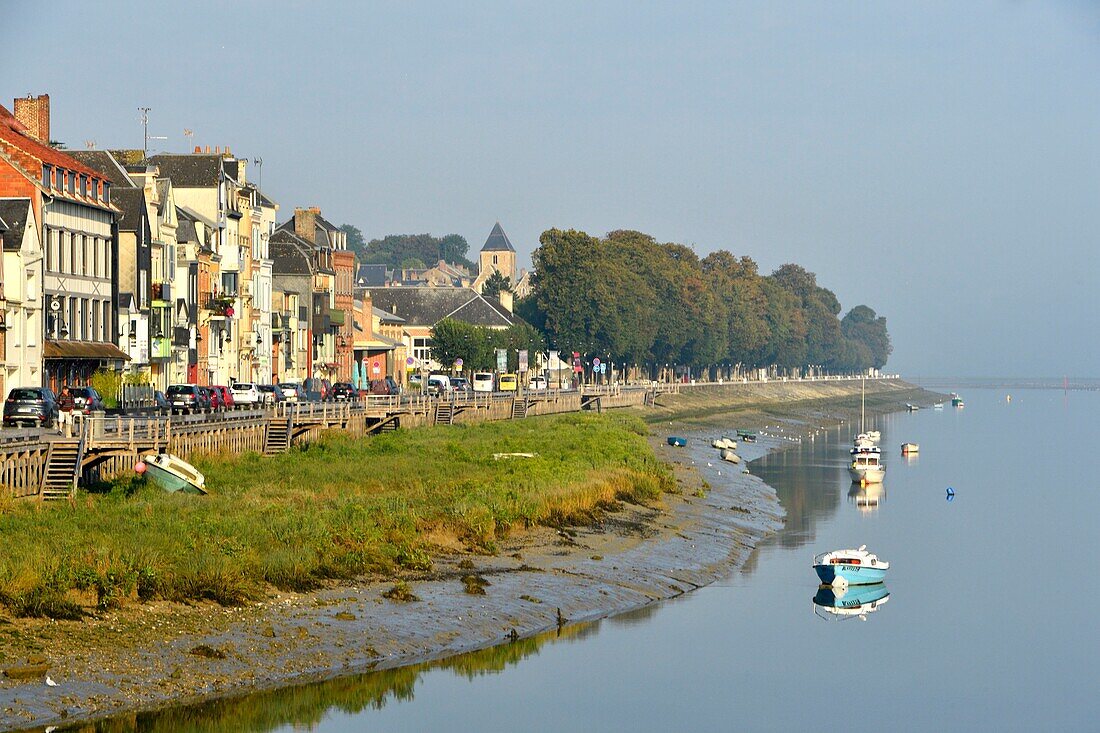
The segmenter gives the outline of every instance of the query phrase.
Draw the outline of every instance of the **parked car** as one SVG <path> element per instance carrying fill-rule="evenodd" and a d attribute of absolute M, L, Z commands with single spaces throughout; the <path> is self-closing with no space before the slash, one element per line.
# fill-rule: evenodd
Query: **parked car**
<path fill-rule="evenodd" d="M 221 406 L 223 410 L 227 410 L 232 409 L 235 405 L 235 399 L 231 391 L 227 386 L 219 385 L 215 385 L 210 388 L 218 395 L 221 402 Z"/>
<path fill-rule="evenodd" d="M 370 382 L 369 394 L 374 395 L 388 395 L 395 394 L 386 379 L 375 379 Z"/>
<path fill-rule="evenodd" d="M 18 426 L 23 425 L 30 426 L 53 427 L 56 423 L 58 413 L 56 397 L 50 388 L 40 387 L 33 388 L 14 388 L 9 391 L 4 405 L 3 422 L 5 426 L 11 425 Z"/>
<path fill-rule="evenodd" d="M 90 386 L 69 386 L 69 390 L 74 399 L 74 412 L 89 415 L 94 411 L 105 411 L 105 406 L 101 396 L 95 389 Z"/>
<path fill-rule="evenodd" d="M 450 377 L 451 387 L 453 391 L 458 392 L 467 393 L 471 391 L 471 386 L 469 381 L 465 377 L 457 376 Z"/>
<path fill-rule="evenodd" d="M 320 379 L 320 386 L 321 398 L 323 401 L 332 399 L 332 383 L 326 379 Z"/>
<path fill-rule="evenodd" d="M 260 392 L 254 383 L 244 382 L 236 382 L 231 389 L 235 405 L 255 405 L 261 402 Z"/>
<path fill-rule="evenodd" d="M 304 397 L 301 383 L 289 382 L 283 382 L 278 385 L 282 390 L 286 398 L 286 401 L 295 403 L 305 398 Z"/>
<path fill-rule="evenodd" d="M 171 413 L 172 409 L 172 404 L 163 391 L 157 390 L 154 393 L 154 412 L 159 415 L 167 415 Z"/>
<path fill-rule="evenodd" d="M 355 400 L 358 396 L 358 391 L 355 386 L 349 383 L 337 383 L 332 385 L 329 393 L 332 399 L 336 401 L 348 401 Z"/>
<path fill-rule="evenodd" d="M 472 387 L 474 392 L 493 392 L 494 380 L 492 372 L 474 372 Z"/>
<path fill-rule="evenodd" d="M 192 384 L 178 384 L 169 386 L 166 395 L 171 404 L 172 412 L 187 413 L 203 412 L 211 408 L 211 402 L 205 388 Z"/>
<path fill-rule="evenodd" d="M 516 374 L 501 374 L 498 381 L 500 391 L 511 391 L 513 392 L 517 390 L 518 382 Z"/>
<path fill-rule="evenodd" d="M 424 388 L 422 374 L 416 373 L 409 376 L 408 380 L 410 388 L 416 390 L 421 390 Z"/>
<path fill-rule="evenodd" d="M 286 397 L 280 386 L 276 384 L 267 384 L 263 385 L 257 385 L 261 398 L 260 403 L 270 405 L 286 401 Z"/>

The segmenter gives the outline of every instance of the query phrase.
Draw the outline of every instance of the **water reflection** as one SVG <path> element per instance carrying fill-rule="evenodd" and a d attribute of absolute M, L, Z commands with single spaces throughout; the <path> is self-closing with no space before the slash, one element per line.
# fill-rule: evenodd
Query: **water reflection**
<path fill-rule="evenodd" d="M 824 585 L 820 586 L 813 599 L 815 614 L 827 620 L 844 620 L 854 618 L 866 619 L 867 615 L 876 611 L 889 600 L 889 593 L 883 583 L 870 585 L 848 586 L 841 588 Z"/>
<path fill-rule="evenodd" d="M 793 548 L 800 547 L 814 541 L 816 523 L 835 514 L 840 504 L 840 486 L 849 486 L 846 455 L 838 461 L 814 452 L 814 444 L 805 445 L 774 453 L 752 462 L 751 472 L 776 489 L 779 500 L 786 513 L 783 529 L 774 540 L 768 540 L 767 545 L 777 541 L 782 547 Z M 833 436 L 825 433 L 824 441 L 832 442 Z M 817 440 L 819 452 L 822 440 Z"/>
<path fill-rule="evenodd" d="M 848 498 L 849 502 L 854 504 L 859 511 L 863 514 L 871 513 L 877 510 L 881 502 L 885 497 L 885 489 L 883 484 L 870 484 L 862 486 L 853 483 L 848 493 Z"/>
<path fill-rule="evenodd" d="M 469 679 L 484 675 L 497 674 L 537 654 L 544 644 L 563 640 L 578 641 L 598 633 L 601 621 L 575 624 L 510 643 L 422 664 L 349 676 L 322 682 L 272 690 L 190 706 L 126 715 L 62 729 L 70 733 L 137 733 L 230 731 L 268 731 L 287 726 L 307 729 L 316 726 L 331 712 L 354 714 L 370 709 L 381 709 L 391 702 L 413 700 L 416 685 L 423 673 L 439 669 L 450 670 Z"/>

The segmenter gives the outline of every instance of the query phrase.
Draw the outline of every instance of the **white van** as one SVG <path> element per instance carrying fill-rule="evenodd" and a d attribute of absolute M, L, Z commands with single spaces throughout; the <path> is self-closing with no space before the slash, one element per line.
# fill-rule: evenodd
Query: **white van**
<path fill-rule="evenodd" d="M 489 372 L 475 372 L 473 375 L 473 392 L 493 392 L 494 384 L 493 374 Z"/>
<path fill-rule="evenodd" d="M 450 379 L 449 375 L 433 374 L 428 376 L 427 387 L 428 394 L 449 394 L 452 390 Z"/>

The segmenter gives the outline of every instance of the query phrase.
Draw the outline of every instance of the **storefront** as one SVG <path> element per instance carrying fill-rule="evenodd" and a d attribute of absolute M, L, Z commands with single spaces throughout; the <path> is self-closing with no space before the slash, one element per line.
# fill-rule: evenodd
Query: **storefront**
<path fill-rule="evenodd" d="M 121 370 L 130 357 L 113 344 L 100 342 L 70 341 L 47 339 L 44 346 L 44 384 L 56 393 L 65 385 L 80 385 L 87 384 L 95 372 L 100 369 Z"/>

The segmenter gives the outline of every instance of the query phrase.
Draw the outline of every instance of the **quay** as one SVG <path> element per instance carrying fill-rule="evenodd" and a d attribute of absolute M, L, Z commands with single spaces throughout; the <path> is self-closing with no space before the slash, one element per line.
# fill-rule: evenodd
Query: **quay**
<path fill-rule="evenodd" d="M 813 379 L 761 382 L 654 383 L 634 385 L 585 386 L 580 389 L 551 389 L 518 393 L 476 393 L 464 395 L 367 396 L 348 402 L 281 403 L 273 407 L 238 409 L 220 413 L 161 416 L 90 416 L 78 421 L 74 436 L 30 435 L 0 436 L 0 490 L 15 499 L 48 501 L 71 499 L 79 487 L 91 486 L 129 474 L 144 454 L 167 452 L 188 460 L 200 455 L 252 453 L 271 455 L 287 452 L 291 447 L 318 440 L 325 431 L 338 430 L 362 437 L 381 432 L 437 425 L 458 425 L 579 411 L 629 407 L 656 408 L 661 396 L 691 391 L 748 393 L 766 391 L 772 399 L 809 385 L 859 384 L 860 377 L 820 377 Z M 898 379 L 876 378 L 889 388 L 912 387 Z"/>

